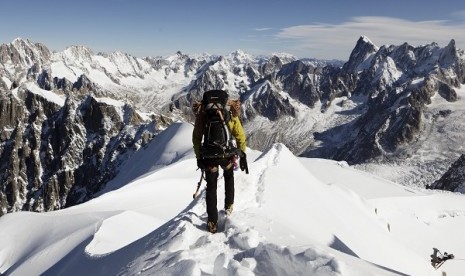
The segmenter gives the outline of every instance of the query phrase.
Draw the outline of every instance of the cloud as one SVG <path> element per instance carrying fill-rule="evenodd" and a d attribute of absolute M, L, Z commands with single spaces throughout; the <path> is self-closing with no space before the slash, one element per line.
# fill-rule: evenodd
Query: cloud
<path fill-rule="evenodd" d="M 459 10 L 452 13 L 453 18 L 454 17 L 460 19 L 465 19 L 465 10 Z"/>
<path fill-rule="evenodd" d="M 293 42 L 295 51 L 298 56 L 302 56 L 322 58 L 335 58 L 347 60 L 356 42 L 361 35 L 365 35 L 372 41 L 379 46 L 384 45 L 398 45 L 406 42 L 414 46 L 418 46 L 435 42 L 442 46 L 447 45 L 451 39 L 455 39 L 458 48 L 463 48 L 465 45 L 465 23 L 454 23 L 444 20 L 418 21 L 411 21 L 402 19 L 387 17 L 364 16 L 362 17 L 354 17 L 347 21 L 340 24 L 335 24 L 317 23 L 309 25 L 292 26 L 281 30 L 274 36 L 278 41 Z"/>
<path fill-rule="evenodd" d="M 258 31 L 259 32 L 272 30 L 272 28 L 264 27 L 266 28 L 254 28 L 254 31 Z"/>

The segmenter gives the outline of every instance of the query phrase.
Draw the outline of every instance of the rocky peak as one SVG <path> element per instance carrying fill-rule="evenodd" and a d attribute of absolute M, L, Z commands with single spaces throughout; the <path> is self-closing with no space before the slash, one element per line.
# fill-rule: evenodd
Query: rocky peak
<path fill-rule="evenodd" d="M 27 65 L 31 65 L 37 63 L 43 64 L 49 60 L 50 56 L 50 52 L 46 46 L 40 43 L 34 43 L 28 40 L 24 40 L 20 38 L 16 38 L 11 44 L 16 50 L 20 57 Z"/>
<path fill-rule="evenodd" d="M 89 48 L 85 46 L 79 45 L 75 45 L 68 47 L 61 53 L 63 58 L 65 62 L 73 64 L 76 63 L 91 62 L 92 58 L 94 55 L 93 51 Z"/>
<path fill-rule="evenodd" d="M 271 56 L 274 57 L 278 57 L 284 64 L 292 62 L 298 60 L 298 58 L 293 55 L 288 53 L 284 53 L 280 52 L 281 53 L 272 53 Z"/>
<path fill-rule="evenodd" d="M 147 73 L 149 68 L 150 67 L 144 68 L 144 67 L 139 61 L 138 59 L 126 53 L 120 52 L 121 51 L 117 51 L 112 53 L 108 56 L 109 61 L 110 61 L 117 66 L 119 73 L 120 73 L 125 76 L 132 75 L 132 76 L 136 76 L 141 73 L 145 69 Z"/>
<path fill-rule="evenodd" d="M 238 65 L 242 65 L 255 62 L 252 56 L 241 50 L 236 50 L 228 55 L 227 58 L 232 61 L 233 64 Z"/>
<path fill-rule="evenodd" d="M 280 70 L 285 63 L 279 57 L 275 55 L 273 55 L 268 59 L 267 59 L 261 64 L 260 68 L 260 72 L 264 75 L 268 75 L 274 72 L 276 72 Z"/>
<path fill-rule="evenodd" d="M 176 54 L 161 59 L 168 61 L 168 63 L 174 67 L 178 67 L 181 64 L 188 60 L 191 57 L 187 54 L 185 54 L 180 51 L 177 51 Z"/>
<path fill-rule="evenodd" d="M 378 52 L 379 48 L 375 45 L 365 36 L 361 36 L 358 40 L 355 47 L 351 53 L 349 60 L 344 64 L 343 69 L 348 72 L 358 72 L 367 68 L 370 64 L 370 60 L 373 55 Z"/>
<path fill-rule="evenodd" d="M 150 58 L 150 64 L 157 70 L 163 69 L 168 76 L 172 72 L 176 74 L 179 73 L 183 73 L 185 77 L 187 77 L 195 72 L 198 68 L 200 66 L 205 63 L 204 57 L 195 57 L 185 54 L 179 51 L 174 55 L 172 55 L 165 58 L 160 57 L 158 58 Z"/>
<path fill-rule="evenodd" d="M 73 84 L 72 88 L 82 93 L 87 93 L 93 91 L 98 91 L 98 85 L 91 81 L 87 76 L 83 74 L 84 75 L 79 76 L 79 77 L 75 83 Z"/>
<path fill-rule="evenodd" d="M 391 55 L 392 59 L 396 61 L 397 67 L 404 71 L 406 71 L 416 66 L 416 57 L 414 52 L 415 48 L 407 43 L 403 43 L 403 44 L 399 46 L 394 48 Z"/>
<path fill-rule="evenodd" d="M 242 112 L 246 121 L 252 120 L 255 116 L 260 115 L 265 117 L 272 121 L 277 120 L 282 116 L 295 116 L 296 112 L 295 108 L 290 104 L 288 99 L 286 99 L 279 93 L 279 89 L 274 86 L 270 81 L 266 80 L 265 81 L 257 83 L 250 91 L 242 95 L 241 100 L 246 108 Z"/>
<path fill-rule="evenodd" d="M 446 47 L 442 49 L 441 53 L 438 59 L 439 65 L 440 63 L 442 67 L 448 67 L 453 66 L 458 64 L 459 60 L 459 54 L 456 47 L 455 41 L 453 38 Z"/>
<path fill-rule="evenodd" d="M 169 61 L 168 61 L 162 57 L 158 56 L 159 57 L 147 57 L 143 58 L 143 60 L 150 64 L 155 70 L 159 70 L 164 66 L 168 65 L 169 63 Z"/>
<path fill-rule="evenodd" d="M 332 137 L 340 135 L 349 138 L 339 144 L 332 144 L 329 148 L 311 150 L 307 156 L 314 157 L 321 157 L 347 161 L 352 164 L 356 164 L 374 160 L 378 162 L 383 161 L 407 158 L 412 154 L 407 148 L 421 139 L 424 130 L 431 128 L 434 123 L 425 119 L 425 113 L 434 96 L 438 95 L 449 101 L 456 101 L 458 97 L 454 88 L 460 86 L 464 79 L 464 60 L 458 59 L 453 41 L 443 48 L 434 43 L 417 47 L 413 47 L 406 43 L 398 46 L 383 46 L 373 53 L 374 48 L 368 42 L 361 38 L 353 52 L 350 59 L 339 73 L 335 72 L 330 74 L 337 74 L 337 80 L 342 82 L 341 87 L 351 94 L 358 93 L 368 96 L 366 104 L 360 105 L 360 109 L 365 111 L 346 126 L 340 128 L 338 133 L 332 130 L 318 134 L 317 139 L 324 142 Z M 453 61 L 446 70 L 442 66 L 448 62 L 440 62 L 441 52 L 449 60 Z M 366 65 L 364 53 L 368 53 L 370 62 L 368 66 L 359 67 L 360 61 Z M 364 68 L 356 74 L 352 74 L 349 68 Z M 335 83 L 334 76 L 328 79 Z M 330 90 L 335 91 L 335 87 L 329 86 Z M 324 75 L 322 84 L 326 83 Z"/>
<path fill-rule="evenodd" d="M 12 43 L 0 45 L 0 72 L 5 77 L 9 78 L 9 80 L 13 82 L 23 78 L 32 65 L 39 69 L 44 64 L 48 62 L 51 54 L 47 47 L 39 43 L 33 43 L 28 40 L 17 38 Z M 10 63 L 15 69 L 13 73 L 11 70 L 6 70 L 2 73 L 2 64 Z"/>
<path fill-rule="evenodd" d="M 285 75 L 300 74 L 304 74 L 313 73 L 314 69 L 312 65 L 308 65 L 304 63 L 304 62 L 300 60 L 297 60 L 283 65 L 281 69 L 279 70 L 278 75 Z"/>

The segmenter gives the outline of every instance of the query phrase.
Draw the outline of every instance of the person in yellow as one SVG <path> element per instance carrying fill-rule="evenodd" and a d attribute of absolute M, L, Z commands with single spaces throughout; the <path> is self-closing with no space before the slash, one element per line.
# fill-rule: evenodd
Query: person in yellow
<path fill-rule="evenodd" d="M 206 192 L 206 201 L 208 218 L 207 225 L 207 231 L 214 233 L 217 231 L 218 214 L 217 205 L 217 181 L 219 174 L 219 167 L 223 168 L 223 173 L 225 184 L 225 199 L 224 206 L 226 215 L 230 215 L 233 209 L 234 197 L 234 171 L 235 163 L 238 155 L 240 158 L 240 170 L 248 172 L 246 157 L 246 136 L 239 117 L 240 111 L 240 104 L 239 100 L 228 100 L 228 95 L 226 91 L 220 90 L 211 90 L 204 93 L 203 98 L 201 103 L 195 103 L 193 107 L 196 118 L 192 138 L 193 146 L 197 161 L 197 166 L 201 169 L 205 171 L 205 178 L 207 183 Z"/>

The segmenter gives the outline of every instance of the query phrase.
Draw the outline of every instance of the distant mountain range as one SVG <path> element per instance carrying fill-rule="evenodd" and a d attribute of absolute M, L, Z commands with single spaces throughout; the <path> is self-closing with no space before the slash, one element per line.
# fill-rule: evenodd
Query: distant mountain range
<path fill-rule="evenodd" d="M 45 45 L 21 39 L 0 46 L 0 106 L 1 110 L 0 155 L 0 214 L 17 210 L 53 210 L 88 200 L 118 173 L 118 167 L 129 160 L 132 153 L 138 150 L 174 120 L 192 120 L 191 105 L 208 89 L 226 89 L 232 98 L 240 98 L 242 103 L 241 118 L 245 126 L 250 147 L 263 150 L 276 142 L 282 142 L 298 155 L 342 160 L 403 184 L 462 191 L 465 183 L 433 185 L 463 153 L 465 98 L 465 90 L 459 89 L 465 80 L 464 52 L 456 48 L 454 39 L 444 48 L 435 43 L 416 47 L 406 44 L 377 47 L 366 37 L 360 37 L 347 62 L 332 60 L 298 59 L 288 54 L 255 57 L 239 50 L 225 56 L 207 55 L 192 56 L 178 52 L 172 56 L 138 58 L 118 51 L 110 54 L 96 53 L 84 46 L 72 46 L 61 52 L 52 52 Z M 398 174 L 377 171 L 377 164 L 391 164 Z"/>

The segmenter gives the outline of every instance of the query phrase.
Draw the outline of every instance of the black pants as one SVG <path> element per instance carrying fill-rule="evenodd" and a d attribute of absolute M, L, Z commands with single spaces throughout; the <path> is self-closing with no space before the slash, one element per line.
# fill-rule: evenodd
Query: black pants
<path fill-rule="evenodd" d="M 207 183 L 206 192 L 206 203 L 207 207 L 208 221 L 212 221 L 216 223 L 218 221 L 217 198 L 217 182 L 219 174 L 217 165 L 206 170 L 206 179 Z M 222 167 L 224 171 L 223 173 L 225 184 L 225 199 L 224 206 L 225 208 L 230 205 L 234 203 L 234 176 L 233 165 L 228 165 L 230 166 Z"/>

